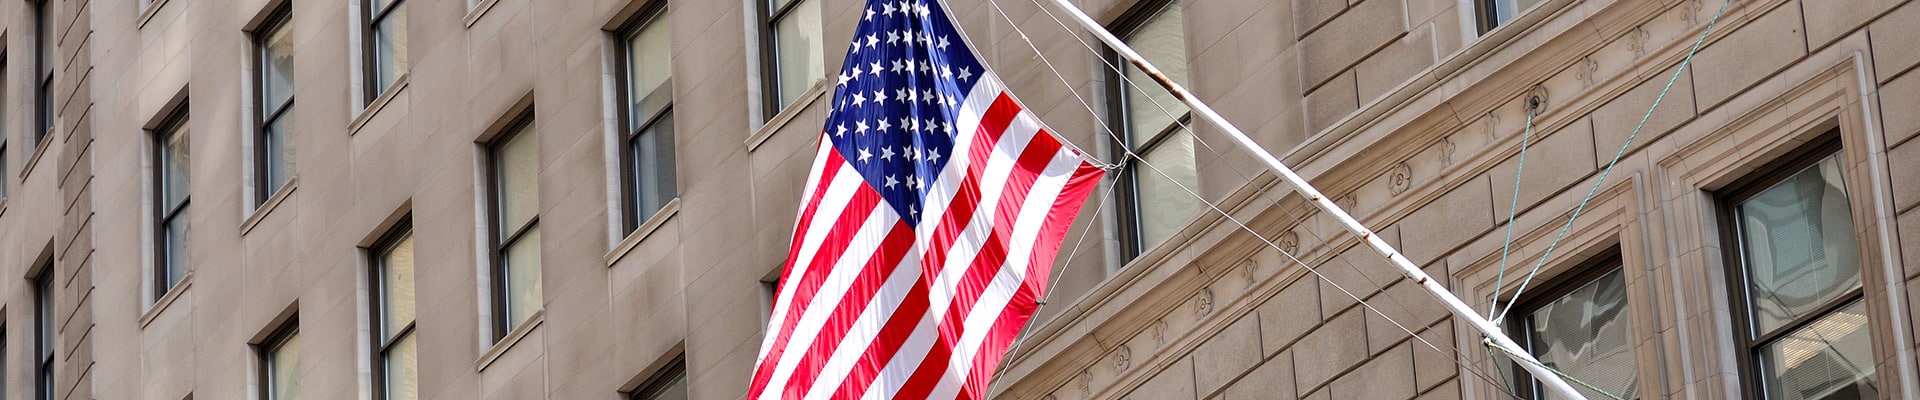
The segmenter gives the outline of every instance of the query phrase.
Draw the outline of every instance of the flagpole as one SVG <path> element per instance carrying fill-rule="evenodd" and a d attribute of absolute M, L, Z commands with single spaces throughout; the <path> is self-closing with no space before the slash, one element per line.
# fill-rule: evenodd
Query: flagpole
<path fill-rule="evenodd" d="M 1401 271 L 1407 278 L 1414 281 L 1442 303 L 1456 316 L 1468 321 L 1469 325 L 1480 331 L 1491 344 L 1501 349 L 1550 390 L 1564 398 L 1585 400 L 1584 396 L 1552 370 L 1546 367 L 1502 331 L 1499 326 L 1482 316 L 1412 263 L 1402 254 L 1332 201 L 1275 156 L 1263 148 L 1242 131 L 1179 84 L 1172 81 L 1132 48 L 1067 0 L 1050 0 L 1135 67 L 1140 69 L 1188 106 L 1202 119 L 1209 121 L 1262 162 L 1312 203 L 1362 240 Z"/>

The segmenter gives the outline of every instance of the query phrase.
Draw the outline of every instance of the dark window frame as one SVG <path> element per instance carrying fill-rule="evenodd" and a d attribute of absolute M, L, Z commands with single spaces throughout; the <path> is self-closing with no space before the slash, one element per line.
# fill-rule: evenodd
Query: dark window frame
<path fill-rule="evenodd" d="M 176 279 L 186 276 L 186 265 L 181 265 L 182 277 L 175 277 L 172 273 L 172 255 L 167 247 L 172 238 L 166 227 L 179 218 L 187 218 L 191 202 L 191 189 L 183 195 L 179 205 L 170 207 L 166 202 L 168 184 L 167 173 L 170 158 L 165 150 L 165 143 L 176 134 L 190 134 L 187 103 L 182 103 L 149 135 L 153 141 L 151 156 L 154 161 L 153 174 L 150 178 L 154 189 L 151 194 L 154 206 L 153 223 L 154 232 L 153 273 L 153 298 L 157 299 L 164 296 L 176 286 Z"/>
<path fill-rule="evenodd" d="M 1519 300 L 1510 306 L 1511 310 L 1505 314 L 1515 317 L 1504 325 L 1507 335 L 1531 354 L 1537 354 L 1537 341 L 1532 332 L 1532 322 L 1528 316 L 1545 306 L 1564 297 L 1609 274 L 1619 272 L 1623 274 L 1623 286 L 1625 269 L 1624 259 L 1619 247 L 1615 245 L 1596 256 L 1580 263 L 1556 277 L 1543 281 L 1533 293 L 1524 294 Z M 1511 388 L 1520 399 L 1529 400 L 1544 398 L 1546 389 L 1525 369 L 1517 361 L 1509 365 L 1516 384 L 1526 384 L 1524 388 Z M 1637 393 L 1630 393 L 1630 398 L 1638 398 Z"/>
<path fill-rule="evenodd" d="M 378 0 L 364 0 L 362 4 L 364 11 L 362 17 L 362 42 L 364 89 L 362 106 L 370 105 L 380 97 L 393 84 L 379 85 L 379 68 L 382 63 L 389 62 L 391 57 L 381 58 L 378 49 L 379 31 L 376 27 L 390 17 L 397 10 L 403 9 L 405 0 L 391 0 L 385 8 L 376 8 Z M 401 71 L 394 71 L 397 79 Z M 397 34 L 404 35 L 405 31 Z M 395 34 L 389 31 L 389 35 Z"/>
<path fill-rule="evenodd" d="M 644 165 L 633 149 L 646 133 L 664 123 L 671 127 L 674 104 L 671 71 L 667 80 L 661 84 L 669 90 L 649 92 L 649 97 L 640 100 L 647 103 L 659 102 L 659 108 L 646 115 L 634 115 L 632 108 L 636 95 L 631 76 L 637 66 L 632 62 L 634 55 L 630 43 L 640 32 L 656 23 L 667 23 L 668 11 L 666 1 L 655 1 L 643 7 L 635 18 L 617 31 L 616 36 L 621 44 L 617 61 L 617 88 L 620 100 L 619 113 L 621 127 L 620 146 L 620 178 L 622 187 L 623 201 L 622 233 L 631 234 L 639 225 L 666 204 L 652 205 L 653 210 L 643 212 L 640 193 L 644 188 L 639 187 L 640 170 L 644 167 L 658 167 L 658 165 Z M 671 191 L 678 193 L 677 165 L 672 183 Z M 669 141 L 674 133 L 669 129 L 665 134 L 669 135 Z M 665 162 L 677 163 L 676 157 Z M 673 149 L 668 149 L 670 155 Z"/>
<path fill-rule="evenodd" d="M 259 398 L 263 400 L 279 400 L 274 397 L 274 375 L 277 371 L 273 368 L 274 358 L 279 350 L 283 349 L 286 344 L 299 333 L 298 324 L 298 317 L 294 316 L 286 320 L 255 347 L 256 359 L 258 363 Z"/>
<path fill-rule="evenodd" d="M 1474 0 L 1474 20 L 1479 33 L 1483 35 L 1522 15 L 1539 4 L 1538 0 L 1534 4 L 1522 7 L 1518 4 L 1519 0 L 1505 0 L 1515 2 L 1513 14 L 1503 21 L 1498 10 L 1500 0 Z"/>
<path fill-rule="evenodd" d="M 1780 338 L 1803 328 L 1813 322 L 1865 299 L 1865 284 L 1869 270 L 1861 264 L 1862 287 L 1848 291 L 1769 332 L 1760 332 L 1752 314 L 1750 279 L 1744 248 L 1744 236 L 1740 230 L 1738 205 L 1832 156 L 1839 155 L 1845 166 L 1845 150 L 1836 127 L 1810 143 L 1760 167 L 1753 173 L 1714 193 L 1718 226 L 1721 235 L 1723 264 L 1735 333 L 1735 342 L 1738 346 L 1737 363 L 1743 397 L 1751 399 L 1764 399 L 1766 395 L 1761 376 L 1760 351 Z"/>
<path fill-rule="evenodd" d="M 286 101 L 275 109 L 268 111 L 266 84 L 268 77 L 267 67 L 271 64 L 267 48 L 271 36 L 283 29 L 291 29 L 291 2 L 280 6 L 269 14 L 267 21 L 254 31 L 251 36 L 255 66 L 254 76 L 253 105 L 255 110 L 253 140 L 254 172 L 255 198 L 253 206 L 257 207 L 266 203 L 287 181 L 282 181 L 280 185 L 271 185 L 269 157 L 285 163 L 284 154 L 274 154 L 266 145 L 269 136 L 279 136 L 281 145 L 285 147 L 286 132 L 275 132 L 269 128 L 290 114 L 296 97 L 291 88 Z"/>
<path fill-rule="evenodd" d="M 53 98 L 54 60 L 50 59 L 53 54 L 50 48 L 56 44 L 50 37 L 54 32 L 48 13 L 47 3 L 52 0 L 31 1 L 31 12 L 36 32 L 34 36 L 36 93 L 35 98 L 36 124 L 29 141 L 30 147 L 36 150 L 44 145 L 54 128 L 53 113 Z"/>
<path fill-rule="evenodd" d="M 684 354 L 676 357 L 668 366 L 657 372 L 644 383 L 640 385 L 635 389 L 625 394 L 624 398 L 631 400 L 651 400 L 664 393 L 675 380 L 674 378 L 685 379 L 686 369 Z"/>
<path fill-rule="evenodd" d="M 779 72 L 780 62 L 780 55 L 778 43 L 777 24 L 781 22 L 803 3 L 809 1 L 824 1 L 822 0 L 784 0 L 788 2 L 776 8 L 775 3 L 783 0 L 754 0 L 758 12 L 756 12 L 761 50 L 762 94 L 763 121 L 770 121 L 788 106 L 779 103 L 783 93 L 779 88 L 782 77 Z"/>
<path fill-rule="evenodd" d="M 534 112 L 530 107 L 511 122 L 495 137 L 487 145 L 485 188 L 487 192 L 490 234 L 489 242 L 490 250 L 491 304 L 493 312 L 491 338 L 495 342 L 502 340 L 517 327 L 508 312 L 509 308 L 510 272 L 506 252 L 532 231 L 538 228 L 541 216 L 537 213 L 523 225 L 503 237 L 500 233 L 504 231 L 505 210 L 502 206 L 506 194 L 502 189 L 503 170 L 504 166 L 501 162 L 501 146 L 523 135 L 531 135 L 534 128 Z"/>
<path fill-rule="evenodd" d="M 1119 173 L 1113 174 L 1115 184 L 1121 195 L 1116 196 L 1119 224 L 1118 234 L 1122 255 L 1127 261 L 1137 257 L 1149 247 L 1140 224 L 1144 217 L 1139 206 L 1138 175 L 1142 173 L 1139 161 L 1123 155 L 1130 153 L 1148 154 L 1191 123 L 1191 109 L 1172 120 L 1168 126 L 1149 134 L 1137 145 L 1132 144 L 1141 133 L 1133 130 L 1131 122 L 1133 111 L 1128 104 L 1131 93 L 1125 76 L 1132 63 L 1123 60 L 1117 51 L 1110 47 L 1103 47 L 1107 110 L 1106 125 L 1121 139 L 1117 141 L 1108 138 L 1121 167 Z M 1175 0 L 1142 0 L 1120 16 L 1108 29 L 1125 42 L 1154 17 L 1174 6 Z"/>
<path fill-rule="evenodd" d="M 368 257 L 369 307 L 370 343 L 372 374 L 372 398 L 376 400 L 386 399 L 389 382 L 386 381 L 386 360 L 390 351 L 395 344 L 413 335 L 417 320 L 409 322 L 394 334 L 390 341 L 386 336 L 385 317 L 389 299 L 384 296 L 385 290 L 384 273 L 389 267 L 386 263 L 385 255 L 389 254 L 400 242 L 412 237 L 414 233 L 411 223 L 411 215 L 403 218 L 369 248 Z"/>
<path fill-rule="evenodd" d="M 35 399 L 52 400 L 55 396 L 54 380 L 55 367 L 54 326 L 54 288 L 52 283 L 55 272 L 53 260 L 49 259 L 42 264 L 42 268 L 38 275 L 32 279 L 35 301 L 34 323 L 36 332 L 34 341 L 36 370 Z"/>

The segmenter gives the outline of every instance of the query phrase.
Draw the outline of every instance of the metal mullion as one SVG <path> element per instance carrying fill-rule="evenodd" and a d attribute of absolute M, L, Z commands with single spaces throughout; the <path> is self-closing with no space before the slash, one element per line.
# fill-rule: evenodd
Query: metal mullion
<path fill-rule="evenodd" d="M 370 10 L 370 25 L 376 25 L 381 22 L 396 9 L 403 5 L 403 0 L 395 0 L 383 8 L 374 9 Z M 373 4 L 371 0 L 369 3 L 371 9 Z"/>
<path fill-rule="evenodd" d="M 294 102 L 294 98 L 290 96 L 287 101 L 284 102 L 271 110 L 263 119 L 261 123 L 261 127 L 265 127 L 276 121 L 290 110 Z"/>
<path fill-rule="evenodd" d="M 389 353 L 393 346 L 397 342 L 410 336 L 413 332 L 415 325 L 415 321 L 409 321 L 405 326 L 391 335 L 386 335 L 382 332 L 383 336 L 391 336 L 389 337 L 383 337 L 378 345 L 379 351 L 383 358 Z"/>
<path fill-rule="evenodd" d="M 1189 122 L 1190 113 L 1186 113 L 1176 118 L 1175 121 L 1149 137 L 1147 141 L 1141 143 L 1134 151 L 1142 154 L 1150 152 L 1162 144 L 1177 132 L 1185 129 Z"/>
<path fill-rule="evenodd" d="M 770 26 L 779 22 L 796 8 L 800 4 L 808 0 L 792 0 L 776 9 L 768 13 L 767 24 Z"/>
<path fill-rule="evenodd" d="M 1821 318 L 1828 316 L 1849 305 L 1864 298 L 1862 289 L 1852 289 L 1845 295 L 1836 298 L 1808 313 L 1754 339 L 1751 347 L 1756 349 L 1770 345 L 1778 339 L 1802 328 Z"/>
<path fill-rule="evenodd" d="M 502 253 L 507 248 L 514 244 L 538 225 L 538 215 L 536 215 L 527 222 L 523 224 L 511 234 L 501 241 L 496 250 Z"/>
<path fill-rule="evenodd" d="M 643 123 L 636 125 L 636 128 L 629 131 L 628 136 L 628 140 L 630 141 L 639 137 L 645 132 L 656 125 L 663 120 L 665 116 L 669 114 L 674 105 L 670 102 L 659 110 L 651 114 Z"/>

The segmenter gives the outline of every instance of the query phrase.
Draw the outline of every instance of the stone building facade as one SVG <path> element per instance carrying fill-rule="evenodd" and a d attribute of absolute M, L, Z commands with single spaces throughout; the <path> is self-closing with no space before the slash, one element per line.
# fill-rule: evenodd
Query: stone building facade
<path fill-rule="evenodd" d="M 830 79 L 864 0 L 150 0 L 112 4 L 81 0 L 0 2 L 5 72 L 0 79 L 0 365 L 8 399 L 485 399 L 742 398 L 831 89 Z M 1625 397 L 1711 399 L 1837 395 L 1893 399 L 1920 396 L 1920 177 L 1920 1 L 1732 0 L 1686 71 L 1667 81 L 1722 7 L 1718 0 L 1075 0 L 1126 37 L 1478 309 L 1519 294 L 1507 324 L 1574 375 Z M 950 1 L 948 5 L 988 64 L 1056 131 L 1108 161 L 1132 150 L 1168 175 L 1130 164 L 1101 188 L 1067 238 L 1049 297 L 1002 370 L 995 397 L 1022 399 L 1505 398 L 1532 390 L 1474 334 L 1203 123 L 1186 132 L 1177 111 L 1144 90 L 1134 96 L 1089 35 L 1063 26 L 1033 0 Z M 1657 98 L 1661 103 L 1611 172 L 1607 166 Z M 1512 288 L 1536 264 L 1542 266 L 1526 292 Z"/>

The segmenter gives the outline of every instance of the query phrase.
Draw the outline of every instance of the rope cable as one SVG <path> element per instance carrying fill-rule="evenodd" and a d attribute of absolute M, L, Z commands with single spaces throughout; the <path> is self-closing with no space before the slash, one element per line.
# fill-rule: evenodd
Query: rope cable
<path fill-rule="evenodd" d="M 1498 297 L 1503 288 L 1508 266 L 1508 259 L 1512 241 L 1516 215 L 1519 207 L 1519 202 L 1527 155 L 1531 137 L 1533 132 L 1533 120 L 1535 116 L 1535 102 L 1530 98 L 1526 101 L 1527 106 L 1525 128 L 1520 147 L 1514 181 L 1511 201 L 1505 225 L 1505 237 L 1501 251 L 1496 283 L 1491 292 L 1495 300 L 1490 302 L 1488 314 L 1493 315 L 1499 306 Z"/>

